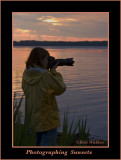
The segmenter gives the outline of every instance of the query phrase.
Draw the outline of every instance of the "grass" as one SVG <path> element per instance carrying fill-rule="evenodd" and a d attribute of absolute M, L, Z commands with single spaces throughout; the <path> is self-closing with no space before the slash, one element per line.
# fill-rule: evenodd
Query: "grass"
<path fill-rule="evenodd" d="M 20 108 L 23 98 L 23 94 L 19 102 L 17 102 L 16 95 L 16 93 L 14 93 L 13 108 L 13 142 L 14 146 L 34 146 L 35 144 L 35 133 L 31 131 L 30 130 L 28 124 L 29 120 L 30 122 L 30 117 L 32 116 L 28 115 L 27 118 L 28 119 L 26 119 L 24 124 L 21 124 L 21 119 L 22 113 L 20 112 Z"/>
<path fill-rule="evenodd" d="M 63 131 L 58 141 L 58 145 L 61 146 L 70 146 L 74 138 L 74 136 L 76 132 L 78 125 L 78 124 L 74 127 L 73 131 L 72 131 L 74 119 L 72 121 L 70 127 L 69 126 L 68 121 L 68 117 L 66 112 L 64 115 L 63 127 Z"/>
<path fill-rule="evenodd" d="M 21 118 L 22 114 L 20 111 L 20 109 L 23 98 L 24 95 L 23 94 L 19 102 L 17 102 L 16 95 L 16 93 L 14 93 L 13 106 L 13 124 L 13 138 L 14 146 L 36 146 L 35 138 L 36 140 L 35 133 L 31 130 L 29 128 L 28 123 L 30 120 L 31 116 L 31 112 L 25 117 L 27 117 L 24 123 L 25 124 L 21 124 Z M 62 133 L 58 133 L 57 140 L 58 147 L 59 146 L 85 146 L 85 144 L 78 144 L 75 142 L 80 141 L 89 141 L 90 132 L 89 128 L 87 131 L 87 116 L 86 119 L 81 121 L 79 120 L 77 124 L 74 127 L 74 117 L 73 120 L 71 122 L 70 126 L 68 122 L 69 121 L 68 117 L 68 113 L 64 113 L 63 128 L 63 129 Z M 105 141 L 105 145 L 107 145 L 107 141 Z M 93 143 L 92 145 L 94 145 Z"/>

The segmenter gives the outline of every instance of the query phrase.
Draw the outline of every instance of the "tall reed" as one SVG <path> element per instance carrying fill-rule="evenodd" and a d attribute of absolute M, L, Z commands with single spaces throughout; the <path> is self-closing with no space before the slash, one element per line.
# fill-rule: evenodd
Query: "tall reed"
<path fill-rule="evenodd" d="M 31 118 L 31 111 L 29 114 L 26 118 L 26 121 L 25 119 L 24 124 L 21 124 L 21 118 L 22 114 L 20 110 L 20 108 L 23 98 L 24 95 L 23 94 L 19 102 L 17 102 L 16 95 L 16 93 L 14 93 L 13 108 L 13 124 L 14 122 L 13 127 L 13 138 L 14 146 L 34 146 L 35 144 L 35 133 L 31 130 L 30 130 L 28 125 Z"/>
<path fill-rule="evenodd" d="M 79 120 L 77 124 L 74 127 L 74 117 L 73 120 L 72 119 L 71 123 L 69 127 L 68 120 L 68 113 L 64 113 L 63 127 L 63 131 L 59 140 L 58 143 L 59 146 L 71 146 L 73 142 L 75 146 L 76 145 L 77 145 L 79 144 L 75 144 L 77 143 L 73 141 L 76 140 L 78 137 L 79 142 L 81 140 L 89 140 L 90 133 L 89 132 L 89 128 L 87 132 L 86 133 L 87 123 L 87 117 L 85 121 L 82 120 L 82 124 L 81 126 L 81 121 Z M 76 130 L 79 133 L 77 134 L 76 135 Z M 75 136 L 79 135 L 80 136 L 76 137 Z"/>

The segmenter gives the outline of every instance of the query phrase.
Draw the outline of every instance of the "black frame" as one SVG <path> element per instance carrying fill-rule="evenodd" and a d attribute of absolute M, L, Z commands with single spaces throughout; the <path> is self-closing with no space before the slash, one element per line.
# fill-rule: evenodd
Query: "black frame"
<path fill-rule="evenodd" d="M 64 158 L 73 159 L 116 159 L 120 159 L 120 2 L 118 1 L 59 1 L 1 1 L 1 40 L 2 38 L 1 45 L 1 64 L 2 68 L 1 75 L 1 94 L 1 101 L 2 99 L 1 108 L 1 158 L 4 159 L 23 159 L 21 158 L 28 159 L 66 159 Z M 92 151 L 92 155 L 80 155 L 70 154 L 71 148 L 56 148 L 58 150 L 68 150 L 68 155 L 66 156 L 57 154 L 53 156 L 47 155 L 43 156 L 39 155 L 35 155 L 26 154 L 27 149 L 31 149 L 34 151 L 41 150 L 45 151 L 50 150 L 50 148 L 12 148 L 12 119 L 11 115 L 12 111 L 12 12 L 109 12 L 109 148 L 72 148 L 76 151 L 84 151 L 88 150 Z M 52 147 L 51 150 L 56 150 Z"/>

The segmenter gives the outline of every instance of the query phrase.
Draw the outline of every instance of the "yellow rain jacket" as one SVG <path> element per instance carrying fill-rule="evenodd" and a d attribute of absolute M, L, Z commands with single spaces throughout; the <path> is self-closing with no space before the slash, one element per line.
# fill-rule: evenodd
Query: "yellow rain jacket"
<path fill-rule="evenodd" d="M 22 84 L 22 88 L 24 92 L 25 96 L 25 121 L 27 117 L 28 116 L 32 115 L 31 116 L 28 126 L 33 129 L 36 132 L 41 132 L 50 130 L 56 128 L 60 126 L 60 120 L 58 110 L 58 108 L 55 96 L 57 96 L 63 93 L 66 89 L 66 87 L 63 81 L 63 79 L 60 73 L 53 69 L 51 71 L 43 69 L 39 67 L 32 67 L 34 68 L 26 69 L 25 70 L 23 74 Z"/>

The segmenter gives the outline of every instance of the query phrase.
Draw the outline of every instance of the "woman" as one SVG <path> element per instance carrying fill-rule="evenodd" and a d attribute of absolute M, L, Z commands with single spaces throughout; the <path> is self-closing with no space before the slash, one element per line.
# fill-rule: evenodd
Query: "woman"
<path fill-rule="evenodd" d="M 44 146 L 51 146 L 56 145 L 57 129 L 60 125 L 60 120 L 58 111 L 58 107 L 56 101 L 55 96 L 61 95 L 66 89 L 66 87 L 63 81 L 62 75 L 56 71 L 56 66 L 57 68 L 58 63 L 50 70 L 46 69 L 48 68 L 48 59 L 50 55 L 49 55 L 48 51 L 42 48 L 38 47 L 37 47 L 31 50 L 31 52 L 26 63 L 26 68 L 23 74 L 22 84 L 22 88 L 24 92 L 25 96 L 25 122 L 28 116 L 32 117 L 31 118 L 29 122 L 29 128 L 32 128 L 36 133 L 36 138 L 37 146 L 41 145 Z"/>

